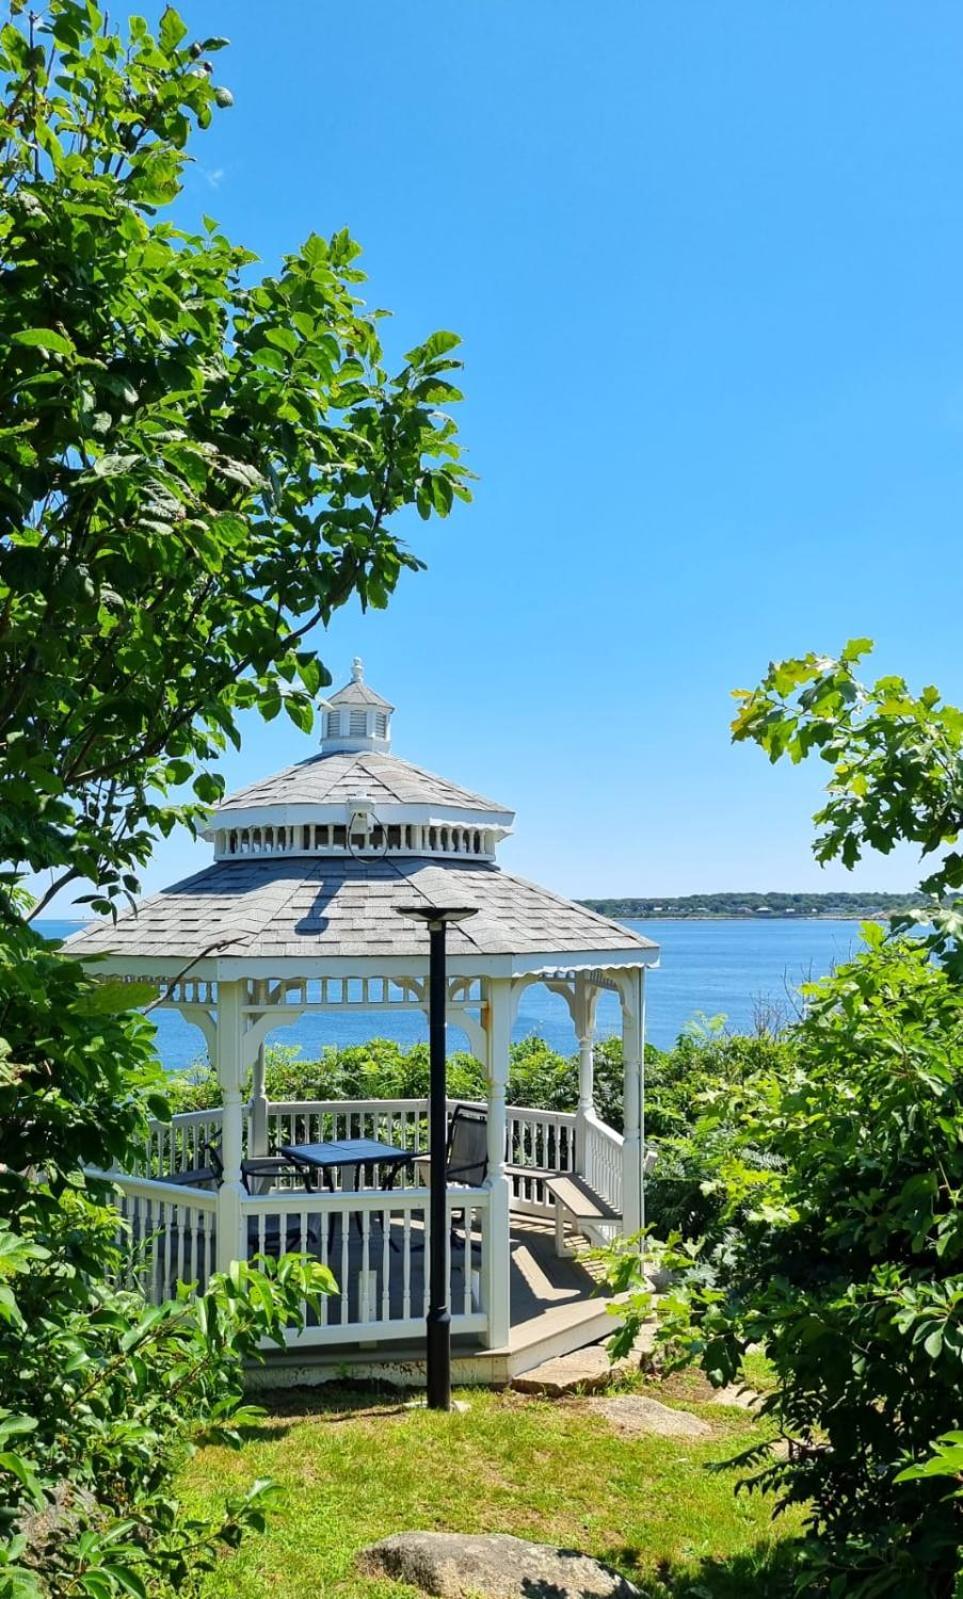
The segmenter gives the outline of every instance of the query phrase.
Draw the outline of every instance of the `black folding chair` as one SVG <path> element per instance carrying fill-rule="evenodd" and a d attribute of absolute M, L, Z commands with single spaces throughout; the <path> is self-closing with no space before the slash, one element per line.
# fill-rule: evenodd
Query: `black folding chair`
<path fill-rule="evenodd" d="M 218 1169 L 213 1164 L 206 1167 L 189 1168 L 178 1172 L 162 1174 L 152 1180 L 173 1186 L 186 1187 L 197 1187 L 209 1190 L 218 1186 L 220 1178 Z"/>
<path fill-rule="evenodd" d="M 263 1243 L 264 1253 L 271 1255 L 304 1251 L 318 1255 L 320 1241 L 316 1215 L 308 1219 L 306 1236 L 302 1240 L 298 1216 L 290 1215 L 283 1219 L 283 1239 L 281 1218 L 271 1218 L 266 1229 Z M 253 1194 L 251 1179 L 289 1175 L 301 1178 L 304 1174 L 297 1165 L 285 1156 L 259 1156 L 241 1161 L 241 1172 L 243 1185 L 249 1194 Z M 217 1143 L 209 1142 L 202 1146 L 216 1171 L 218 1184 L 222 1181 L 224 1169 L 222 1151 Z M 249 1254 L 253 1255 L 259 1247 L 257 1217 L 250 1216 L 247 1223 L 247 1231 Z"/>
<path fill-rule="evenodd" d="M 482 1109 L 460 1104 L 455 1106 L 449 1121 L 446 1149 L 446 1186 L 453 1183 L 474 1188 L 482 1185 L 488 1173 L 487 1114 Z M 430 1152 L 414 1157 L 412 1164 L 414 1168 L 424 1173 L 430 1170 Z M 462 1244 L 455 1229 L 453 1211 L 450 1235 L 452 1244 Z M 463 1211 L 463 1231 L 466 1216 Z"/>
<path fill-rule="evenodd" d="M 487 1129 L 487 1113 L 474 1107 L 458 1104 L 454 1109 L 449 1121 L 446 1150 L 446 1181 L 477 1188 L 485 1181 L 488 1170 Z M 412 1165 L 423 1172 L 430 1169 L 430 1152 L 413 1157 Z"/>

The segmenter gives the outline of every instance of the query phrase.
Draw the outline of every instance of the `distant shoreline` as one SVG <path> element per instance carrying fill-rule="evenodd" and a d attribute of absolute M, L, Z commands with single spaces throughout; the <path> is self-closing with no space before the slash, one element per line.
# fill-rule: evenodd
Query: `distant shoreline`
<path fill-rule="evenodd" d="M 840 921 L 888 921 L 890 913 L 875 911 L 862 913 L 843 911 L 796 913 L 779 912 L 769 913 L 739 913 L 733 912 L 697 913 L 674 912 L 662 910 L 657 912 L 631 913 L 617 913 L 616 920 L 738 921 L 762 923 L 778 921 L 791 921 L 796 922 L 829 920 Z M 578 901 L 589 909 L 598 909 L 592 902 Z M 616 915 L 608 912 L 602 914 Z"/>
<path fill-rule="evenodd" d="M 733 910 L 706 911 L 697 917 L 692 911 L 669 910 L 641 911 L 636 916 L 634 911 L 619 911 L 615 917 L 613 911 L 600 911 L 603 916 L 613 915 L 616 921 L 754 921 L 761 924 L 767 921 L 889 921 L 889 911 L 820 910 L 806 911 L 793 915 L 787 911 L 772 911 L 767 915 L 758 911 L 744 911 L 737 913 Z M 579 904 L 590 910 L 598 908 L 587 900 L 579 900 Z"/>
<path fill-rule="evenodd" d="M 682 921 L 737 920 L 758 923 L 776 920 L 804 921 L 809 920 L 885 921 L 894 914 L 926 907 L 930 903 L 920 894 L 867 893 L 863 894 L 766 893 L 728 893 L 664 897 L 616 897 L 585 899 L 578 902 L 596 912 L 618 920 L 678 920 Z"/>

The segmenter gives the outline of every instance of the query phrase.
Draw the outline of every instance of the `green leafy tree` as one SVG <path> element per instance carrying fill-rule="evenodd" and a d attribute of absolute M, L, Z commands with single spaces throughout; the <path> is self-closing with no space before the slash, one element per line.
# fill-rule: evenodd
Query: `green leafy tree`
<path fill-rule="evenodd" d="M 819 829 L 813 848 L 820 863 L 837 860 L 852 868 L 868 850 L 889 854 L 898 843 L 914 843 L 932 867 L 919 885 L 928 902 L 895 916 L 895 924 L 932 923 L 935 929 L 931 944 L 963 975 L 959 948 L 963 926 L 963 905 L 956 898 L 963 885 L 963 854 L 956 846 L 963 827 L 963 711 L 943 702 L 937 688 L 928 685 L 915 695 L 901 676 L 886 676 L 867 686 L 856 675 L 859 663 L 873 645 L 869 639 L 850 640 L 838 659 L 813 653 L 772 665 L 758 689 L 738 692 L 741 707 L 732 727 L 734 740 L 756 742 L 774 763 L 785 756 L 797 763 L 813 753 L 832 767 L 827 801 L 814 818 Z"/>
<path fill-rule="evenodd" d="M 316 1260 L 294 1256 L 236 1264 L 196 1299 L 183 1287 L 176 1300 L 148 1308 L 139 1294 L 120 1290 L 78 1269 L 66 1233 L 94 1235 L 99 1271 L 115 1249 L 116 1217 L 112 1209 L 98 1211 L 88 1202 L 65 1206 L 61 1239 L 51 1232 L 44 1247 L 0 1229 L 0 1270 L 6 1283 L 1 1315 L 24 1349 L 20 1365 L 4 1372 L 4 1408 L 0 1414 L 0 1458 L 10 1488 L 0 1509 L 0 1592 L 23 1599 L 83 1594 L 98 1599 L 115 1594 L 192 1593 L 221 1550 L 235 1546 L 246 1532 L 262 1530 L 274 1489 L 266 1478 L 225 1502 L 220 1515 L 209 1520 L 182 1515 L 171 1482 L 195 1436 L 239 1446 L 241 1426 L 261 1412 L 244 1403 L 245 1363 L 260 1360 L 265 1339 L 285 1348 L 285 1331 L 336 1288 L 331 1272 Z M 76 1289 L 45 1314 L 44 1298 L 54 1267 L 70 1275 Z"/>
<path fill-rule="evenodd" d="M 210 764 L 237 735 L 236 713 L 254 705 L 269 719 L 284 709 L 300 729 L 309 730 L 317 691 L 330 680 L 312 641 L 313 630 L 351 597 L 383 607 L 403 570 L 420 566 L 394 528 L 405 507 L 442 515 L 468 493 L 447 405 L 461 397 L 451 381 L 455 335 L 435 332 L 389 377 L 378 338 L 378 318 L 358 301 L 358 247 L 344 230 L 328 240 L 313 234 L 274 274 L 256 278 L 252 252 L 231 242 L 208 217 L 200 231 L 186 230 L 166 215 L 179 192 L 192 125 L 205 128 L 231 95 L 215 83 L 210 57 L 226 40 L 191 41 L 175 10 L 165 10 L 156 38 L 136 16 L 125 37 L 82 0 L 53 0 L 45 20 L 0 29 L 0 246 L 4 290 L 0 303 L 0 857 L 19 869 L 54 872 L 50 895 L 77 878 L 92 881 L 95 911 L 133 893 L 155 831 L 195 823 L 222 788 Z"/>
<path fill-rule="evenodd" d="M 263 1514 L 261 1489 L 212 1523 L 186 1522 L 171 1486 L 174 1467 L 200 1430 L 230 1431 L 240 1403 L 242 1358 L 301 1318 L 333 1284 L 317 1263 L 289 1259 L 218 1281 L 203 1297 L 154 1312 L 117 1286 L 117 1219 L 107 1187 L 83 1172 L 129 1162 L 164 1094 L 149 1021 L 130 1009 L 148 996 L 89 976 L 49 947 L 28 923 L 58 889 L 87 884 L 92 909 L 110 914 L 134 894 L 155 833 L 197 824 L 222 791 L 215 763 L 249 707 L 307 730 L 327 673 L 317 653 L 317 632 L 347 599 L 384 606 L 403 571 L 421 565 L 400 539 L 398 513 L 443 514 L 468 493 L 450 416 L 455 336 L 434 333 L 390 376 L 383 362 L 376 314 L 359 301 L 358 249 L 346 232 L 309 239 L 268 276 L 208 218 L 194 230 L 173 219 L 190 137 L 232 101 L 211 66 L 224 39 L 191 40 L 177 12 L 165 9 L 155 35 L 140 17 L 120 32 L 93 3 L 51 0 L 42 20 L 15 5 L 0 33 L 0 855 L 0 1328 L 0 1597 L 186 1593 L 220 1544 L 233 1542 Z M 49 891 L 33 905 L 24 886 L 29 873 L 49 873 Z"/>
<path fill-rule="evenodd" d="M 854 864 L 867 852 L 915 842 L 932 867 L 922 883 L 925 905 L 896 916 L 891 934 L 870 923 L 861 930 L 869 950 L 807 990 L 808 1012 L 787 1034 L 782 1056 L 736 1085 L 718 1080 L 717 1106 L 700 1128 L 726 1134 L 715 1154 L 713 1211 L 700 1241 L 671 1237 L 653 1252 L 679 1275 L 660 1307 L 662 1344 L 671 1359 L 698 1360 L 716 1384 L 735 1379 L 749 1350 L 763 1346 L 776 1376 L 762 1407 L 784 1435 L 786 1458 L 743 1460 L 760 1468 L 752 1481 L 809 1508 L 803 1585 L 828 1594 L 946 1599 L 963 1591 L 963 1501 L 958 1493 L 963 1400 L 963 1011 L 960 902 L 963 860 L 956 844 L 963 816 L 963 715 L 928 687 L 915 696 L 901 677 L 885 677 L 867 687 L 855 675 L 869 642 L 855 639 L 837 660 L 814 655 L 773 665 L 759 689 L 742 695 L 733 737 L 758 743 L 774 761 L 817 754 L 833 768 L 826 802 L 817 816 L 816 858 Z M 625 1250 L 613 1265 L 613 1281 L 637 1291 L 624 1338 L 653 1307 L 636 1251 Z M 910 922 L 928 924 L 925 937 L 905 935 Z"/>
<path fill-rule="evenodd" d="M 754 1079 L 742 1102 L 742 1135 L 747 1147 L 771 1157 L 768 1171 L 731 1157 L 718 1171 L 725 1198 L 722 1242 L 700 1256 L 670 1247 L 669 1260 L 683 1276 L 661 1307 L 663 1341 L 677 1359 L 697 1359 L 717 1385 L 738 1379 L 746 1353 L 761 1344 L 773 1366 L 775 1385 L 762 1404 L 786 1442 L 785 1459 L 743 1458 L 741 1465 L 760 1467 L 753 1482 L 809 1509 L 806 1569 L 812 1584 L 833 1595 L 950 1596 L 962 1572 L 963 1503 L 932 1465 L 921 1471 L 939 1434 L 963 1426 L 963 1022 L 963 991 L 916 940 L 886 936 L 872 924 L 863 930 L 871 949 L 811 988 L 809 1012 L 792 1032 L 790 1069 Z"/>

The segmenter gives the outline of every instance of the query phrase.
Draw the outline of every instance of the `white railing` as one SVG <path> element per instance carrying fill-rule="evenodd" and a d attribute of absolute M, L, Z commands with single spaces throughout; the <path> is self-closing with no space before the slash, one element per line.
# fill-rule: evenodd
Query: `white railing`
<path fill-rule="evenodd" d="M 120 1244 L 125 1266 L 121 1277 L 125 1286 L 138 1288 L 150 1303 L 159 1303 L 175 1295 L 178 1282 L 194 1283 L 202 1292 L 215 1268 L 217 1194 L 213 1191 L 180 1187 L 134 1176 L 107 1174 L 120 1191 L 116 1204 L 123 1220 Z"/>
<path fill-rule="evenodd" d="M 242 1212 L 249 1257 L 286 1251 L 308 1252 L 332 1270 L 340 1291 L 322 1301 L 319 1314 L 309 1314 L 306 1327 L 288 1338 L 297 1346 L 411 1339 L 422 1335 L 428 1306 L 429 1194 L 423 1188 L 386 1192 L 280 1193 L 243 1199 Z M 485 1332 L 489 1318 L 484 1296 L 489 1238 L 489 1196 L 484 1189 L 449 1190 L 448 1198 L 450 1225 L 450 1297 L 453 1334 Z"/>
<path fill-rule="evenodd" d="M 310 1188 L 299 1173 L 280 1178 L 272 1193 L 243 1194 L 236 1248 L 244 1258 L 304 1251 L 330 1268 L 339 1287 L 288 1341 L 294 1346 L 408 1343 L 422 1336 L 427 1308 L 427 1238 L 430 1192 L 412 1185 L 384 1190 L 363 1186 L 363 1174 L 349 1168 L 344 1187 L 339 1172 L 328 1174 L 332 1188 Z M 177 1116 L 151 1128 L 142 1175 L 109 1174 L 117 1187 L 126 1257 L 125 1281 L 155 1303 L 174 1294 L 179 1281 L 205 1289 L 218 1259 L 219 1190 L 159 1180 L 212 1164 L 204 1145 L 221 1139 L 222 1110 L 218 1107 Z M 544 1174 L 575 1170 L 622 1215 L 622 1137 L 593 1116 L 509 1105 L 505 1143 L 514 1211 L 546 1218 L 553 1214 Z M 426 1100 L 283 1100 L 267 1104 L 267 1147 L 272 1154 L 286 1144 L 366 1137 L 421 1154 L 428 1146 Z M 492 1239 L 488 1188 L 449 1188 L 452 1332 L 484 1337 L 505 1309 L 485 1303 L 489 1282 L 501 1281 L 497 1266 L 508 1239 Z M 252 1118 L 246 1112 L 242 1148 L 248 1153 Z"/>
<path fill-rule="evenodd" d="M 428 1148 L 427 1100 L 419 1099 L 355 1100 L 294 1100 L 267 1103 L 267 1150 L 273 1153 L 285 1145 L 366 1136 L 418 1154 Z M 510 1105 L 507 1109 L 506 1157 L 510 1170 L 514 1208 L 524 1213 L 551 1217 L 553 1204 L 544 1187 L 544 1174 L 577 1169 L 575 1113 Z M 220 1107 L 176 1115 L 170 1123 L 153 1123 L 142 1174 L 155 1178 L 211 1165 L 203 1145 L 220 1140 L 222 1115 Z M 244 1149 L 246 1154 L 250 1119 L 245 1109 Z M 449 1113 L 462 1101 L 448 1100 Z"/>
<path fill-rule="evenodd" d="M 618 1215 L 622 1215 L 623 1201 L 623 1137 L 594 1116 L 587 1116 L 584 1123 L 582 1159 L 582 1174 L 591 1188 L 610 1204 Z"/>
<path fill-rule="evenodd" d="M 507 1109 L 507 1158 L 512 1186 L 512 1208 L 522 1213 L 549 1217 L 553 1214 L 553 1202 L 545 1187 L 545 1173 L 565 1172 L 576 1170 L 576 1118 L 574 1113 L 550 1111 L 510 1105 Z"/>
<path fill-rule="evenodd" d="M 354 1137 L 369 1137 L 418 1153 L 428 1149 L 427 1100 L 352 1101 L 294 1101 L 269 1103 L 267 1112 L 268 1148 L 273 1152 L 288 1144 Z M 572 1113 L 509 1105 L 507 1112 L 506 1154 L 512 1188 L 512 1207 L 520 1213 L 552 1217 L 553 1205 L 544 1185 L 545 1174 L 576 1170 L 576 1116 Z M 449 1115 L 460 1102 L 484 1111 L 483 1103 L 448 1100 Z"/>
<path fill-rule="evenodd" d="M 349 1168 L 343 1188 L 339 1171 L 326 1174 L 333 1187 L 308 1188 L 299 1173 L 282 1178 L 272 1192 L 243 1196 L 237 1252 L 248 1258 L 303 1250 L 329 1266 L 340 1287 L 289 1341 L 301 1345 L 401 1342 L 421 1335 L 427 1306 L 426 1254 L 429 1195 L 425 1188 L 380 1189 L 360 1186 L 362 1175 Z M 205 1287 L 216 1262 L 218 1191 L 158 1181 L 212 1164 L 203 1145 L 220 1140 L 223 1114 L 219 1107 L 175 1116 L 170 1123 L 152 1126 L 141 1176 L 111 1175 L 119 1189 L 129 1263 L 125 1277 L 154 1302 L 170 1296 L 179 1280 Z M 579 1171 L 619 1215 L 622 1208 L 622 1138 L 595 1117 L 511 1105 L 507 1109 L 506 1151 L 514 1211 L 546 1218 L 554 1212 L 544 1181 L 547 1173 Z M 428 1147 L 427 1102 L 421 1099 L 269 1101 L 266 1121 L 267 1153 L 286 1145 L 366 1136 L 418 1154 Z M 493 1259 L 488 1190 L 449 1189 L 452 1326 L 455 1333 L 485 1334 L 491 1312 L 484 1299 Z M 252 1122 L 246 1110 L 243 1143 L 247 1155 Z"/>
<path fill-rule="evenodd" d="M 422 1332 L 428 1305 L 429 1192 L 423 1188 L 392 1191 L 290 1191 L 242 1198 L 239 1251 L 248 1259 L 304 1251 L 331 1269 L 339 1292 L 322 1300 L 320 1314 L 306 1313 L 306 1326 L 288 1337 L 295 1345 L 407 1339 Z M 181 1281 L 203 1291 L 216 1267 L 218 1193 L 124 1175 L 95 1173 L 114 1182 L 122 1224 L 123 1282 L 155 1305 L 174 1296 Z M 485 1287 L 490 1244 L 488 1191 L 452 1188 L 448 1194 L 451 1316 L 453 1333 L 484 1333 L 488 1323 Z"/>
<path fill-rule="evenodd" d="M 371 1138 L 417 1153 L 427 1146 L 427 1102 L 423 1100 L 349 1100 L 269 1102 L 267 1109 L 268 1151 L 275 1152 L 285 1145 L 352 1138 Z"/>

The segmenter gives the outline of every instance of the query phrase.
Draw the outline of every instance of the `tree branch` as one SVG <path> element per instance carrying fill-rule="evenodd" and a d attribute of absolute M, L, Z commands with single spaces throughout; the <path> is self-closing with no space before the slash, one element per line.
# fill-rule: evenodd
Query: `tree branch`
<path fill-rule="evenodd" d="M 51 884 L 45 893 L 33 908 L 26 919 L 28 923 L 41 914 L 56 894 L 70 882 L 80 878 L 82 873 L 76 868 L 70 868 Z"/>

